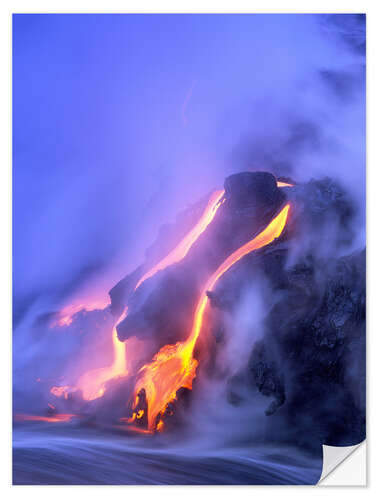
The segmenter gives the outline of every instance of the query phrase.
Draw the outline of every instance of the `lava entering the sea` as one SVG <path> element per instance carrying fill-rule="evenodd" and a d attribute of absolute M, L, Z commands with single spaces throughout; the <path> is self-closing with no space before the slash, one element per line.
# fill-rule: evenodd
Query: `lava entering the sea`
<path fill-rule="evenodd" d="M 48 422 L 52 423 L 69 422 L 73 419 L 79 417 L 79 415 L 71 414 L 59 414 L 57 413 L 50 416 L 46 416 L 26 414 L 14 414 L 14 420 L 20 422 L 28 421 L 39 422 Z"/>
<path fill-rule="evenodd" d="M 132 417 L 120 419 L 130 424 L 135 423 L 141 430 L 160 431 L 164 425 L 164 418 L 170 410 L 170 403 L 178 398 L 178 390 L 184 388 L 191 390 L 199 361 L 194 356 L 194 350 L 202 328 L 204 315 L 208 302 L 207 292 L 212 291 L 219 279 L 237 262 L 246 255 L 273 242 L 283 232 L 288 216 L 290 205 L 286 204 L 263 231 L 229 255 L 208 279 L 203 287 L 195 309 L 190 333 L 185 341 L 164 345 L 154 356 L 151 362 L 142 366 L 138 373 L 130 373 L 126 360 L 127 343 L 132 342 L 132 337 L 123 343 L 118 339 L 117 327 L 128 315 L 129 306 L 126 305 L 121 315 L 114 323 L 112 330 L 113 362 L 108 366 L 87 371 L 80 376 L 75 386 L 53 386 L 50 391 L 54 396 L 68 400 L 72 392 L 81 391 L 83 400 L 90 401 L 103 397 L 109 381 L 129 375 L 135 375 L 136 379 L 132 401 Z M 225 201 L 224 190 L 218 190 L 213 192 L 199 220 L 172 251 L 140 277 L 133 289 L 133 293 L 146 281 L 162 270 L 184 259 L 193 245 L 204 232 L 213 220 L 220 207 Z M 71 310 L 73 314 L 69 319 L 68 308 L 60 316 L 63 326 L 71 323 L 78 311 L 74 306 Z M 294 185 L 281 181 L 276 181 L 277 188 L 291 187 Z M 85 306 L 86 311 L 93 308 Z"/>
<path fill-rule="evenodd" d="M 128 311 L 128 306 L 126 306 L 123 312 L 115 324 L 112 330 L 113 356 L 113 363 L 109 366 L 88 371 L 81 376 L 74 387 L 64 386 L 53 386 L 50 391 L 53 395 L 67 399 L 69 394 L 78 390 L 82 390 L 82 396 L 85 400 L 89 401 L 102 397 L 105 391 L 107 383 L 114 378 L 127 376 L 128 372 L 126 361 L 126 342 L 122 342 L 118 339 L 117 332 L 117 325 L 121 323 L 127 315 Z M 224 201 L 224 190 L 216 190 L 210 197 L 203 213 L 196 224 L 173 250 L 164 258 L 144 274 L 139 280 L 134 288 L 134 291 L 145 281 L 153 276 L 158 272 L 182 260 L 186 256 L 190 249 L 214 218 L 219 208 Z M 70 310 L 74 316 L 78 311 L 77 307 L 68 307 L 61 316 L 59 325 L 69 325 L 73 321 L 73 317 L 68 315 Z M 85 306 L 85 310 L 92 310 L 95 306 Z"/>
<path fill-rule="evenodd" d="M 288 203 L 262 232 L 231 254 L 210 277 L 204 286 L 195 310 L 192 329 L 186 341 L 162 347 L 150 363 L 141 368 L 139 377 L 136 383 L 134 397 L 138 400 L 141 393 L 146 392 L 148 410 L 147 421 L 149 430 L 160 430 L 163 425 L 162 416 L 169 402 L 175 399 L 177 391 L 183 387 L 192 389 L 192 383 L 196 375 L 196 369 L 199 363 L 193 356 L 195 346 L 201 330 L 205 310 L 208 303 L 207 292 L 212 290 L 221 276 L 243 257 L 253 251 L 268 245 L 281 235 L 286 224 L 290 206 Z M 136 403 L 133 408 L 137 418 L 140 411 Z"/>

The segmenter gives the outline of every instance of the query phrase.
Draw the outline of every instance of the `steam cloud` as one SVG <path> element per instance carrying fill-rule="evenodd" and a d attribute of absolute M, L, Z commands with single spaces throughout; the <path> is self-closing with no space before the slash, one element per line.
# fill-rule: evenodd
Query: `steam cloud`
<path fill-rule="evenodd" d="M 15 321 L 19 320 L 35 300 L 59 304 L 88 278 L 97 280 L 101 273 L 107 286 L 138 264 L 160 225 L 171 221 L 177 212 L 215 187 L 221 187 L 224 176 L 247 169 L 268 170 L 278 175 L 291 175 L 301 181 L 324 175 L 336 177 L 348 188 L 360 206 L 358 213 L 362 228 L 364 222 L 365 110 L 365 17 L 360 15 L 297 15 L 133 16 L 15 15 L 14 20 L 14 266 Z"/>

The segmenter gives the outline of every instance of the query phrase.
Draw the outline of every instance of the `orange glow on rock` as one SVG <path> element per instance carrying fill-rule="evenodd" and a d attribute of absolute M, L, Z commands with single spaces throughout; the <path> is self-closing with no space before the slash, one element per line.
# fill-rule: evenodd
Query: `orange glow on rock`
<path fill-rule="evenodd" d="M 134 394 L 138 394 L 141 389 L 145 389 L 148 403 L 148 421 L 149 429 L 154 430 L 157 415 L 164 409 L 169 402 L 176 398 L 176 394 L 179 388 L 184 387 L 192 390 L 192 383 L 196 375 L 196 370 L 198 362 L 193 356 L 193 351 L 201 330 L 205 310 L 208 303 L 207 291 L 212 291 L 219 278 L 244 256 L 251 252 L 269 244 L 281 235 L 286 223 L 290 206 L 288 203 L 262 232 L 231 254 L 210 277 L 203 288 L 195 311 L 192 329 L 189 336 L 185 342 L 179 342 L 173 345 L 164 345 L 149 364 L 143 366 L 140 371 L 140 375 L 137 381 Z M 159 422 L 157 427 L 161 429 L 163 425 Z"/>
<path fill-rule="evenodd" d="M 117 334 L 116 327 L 127 315 L 128 308 L 126 307 L 124 311 L 116 323 L 112 330 L 113 357 L 113 361 L 110 366 L 99 368 L 85 372 L 79 379 L 75 386 L 55 386 L 51 388 L 50 392 L 57 397 L 63 397 L 68 400 L 69 394 L 81 389 L 83 399 L 90 401 L 103 396 L 108 381 L 121 376 L 126 376 L 128 372 L 126 366 L 126 343 L 119 341 Z"/>
<path fill-rule="evenodd" d="M 107 297 L 100 300 L 87 301 L 86 303 L 78 303 L 69 305 L 65 307 L 59 312 L 58 319 L 52 323 L 52 328 L 57 326 L 61 327 L 68 326 L 72 323 L 76 314 L 82 311 L 86 311 L 89 312 L 95 310 L 102 310 L 106 308 L 109 304 L 109 300 Z"/>
<path fill-rule="evenodd" d="M 78 415 L 72 414 L 56 414 L 52 416 L 43 416 L 24 414 L 17 414 L 13 417 L 15 421 L 32 421 L 55 422 L 67 422 L 71 421 L 74 417 L 79 417 Z"/>
<path fill-rule="evenodd" d="M 160 420 L 156 426 L 156 429 L 159 433 L 163 428 L 164 424 L 162 420 Z"/>
<path fill-rule="evenodd" d="M 69 393 L 81 390 L 84 399 L 90 401 L 102 397 L 106 389 L 106 383 L 115 378 L 125 376 L 129 373 L 126 362 L 126 342 L 121 342 L 118 338 L 116 329 L 118 324 L 124 320 L 128 311 L 127 305 L 125 310 L 117 321 L 112 330 L 113 356 L 113 361 L 111 365 L 106 367 L 95 369 L 84 373 L 79 379 L 75 387 L 68 386 L 52 387 L 50 392 L 58 397 L 68 398 Z M 134 291 L 146 280 L 165 268 L 182 260 L 187 254 L 191 247 L 212 221 L 216 213 L 223 201 L 224 190 L 217 190 L 212 194 L 204 211 L 197 223 L 176 247 L 164 258 L 157 264 L 143 275 L 135 286 Z M 100 303 L 94 302 L 87 306 L 79 305 L 69 306 L 61 311 L 58 326 L 70 325 L 73 320 L 73 315 L 84 309 L 88 311 L 101 308 L 107 307 L 108 303 L 101 303 L 101 307 L 98 307 Z"/>
<path fill-rule="evenodd" d="M 72 393 L 72 389 L 70 386 L 66 385 L 64 386 L 54 386 L 50 389 L 50 393 L 57 397 L 63 397 L 68 400 L 68 396 L 71 391 Z"/>
<path fill-rule="evenodd" d="M 127 306 L 124 311 L 116 323 L 112 330 L 113 356 L 113 361 L 111 365 L 106 367 L 95 369 L 84 373 L 79 379 L 76 385 L 76 389 L 82 390 L 83 399 L 90 401 L 102 397 L 105 391 L 105 386 L 108 381 L 121 376 L 126 376 L 128 372 L 126 365 L 126 343 L 119 340 L 117 336 L 116 326 L 126 317 L 128 310 Z"/>
<path fill-rule="evenodd" d="M 293 187 L 294 185 L 292 184 L 280 181 L 277 181 L 277 187 L 281 188 L 282 187 Z"/>
<path fill-rule="evenodd" d="M 116 428 L 126 429 L 126 431 L 131 431 L 138 434 L 144 434 L 151 435 L 153 434 L 150 430 L 139 427 L 134 425 L 130 425 L 129 422 L 129 418 L 123 417 L 117 420 L 122 424 L 126 424 L 126 426 L 119 426 Z"/>

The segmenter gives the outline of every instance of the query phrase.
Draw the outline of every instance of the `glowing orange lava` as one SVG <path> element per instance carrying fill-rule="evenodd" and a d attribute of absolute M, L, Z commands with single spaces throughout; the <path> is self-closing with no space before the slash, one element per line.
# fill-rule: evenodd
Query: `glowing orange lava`
<path fill-rule="evenodd" d="M 126 365 L 126 343 L 119 340 L 117 336 L 116 326 L 127 316 L 128 307 L 126 307 L 124 311 L 114 326 L 112 330 L 113 356 L 113 361 L 111 365 L 106 367 L 95 369 L 84 373 L 79 379 L 76 385 L 76 389 L 82 390 L 83 399 L 91 401 L 100 397 L 105 393 L 106 384 L 108 381 L 121 376 L 126 376 L 128 373 Z"/>
<path fill-rule="evenodd" d="M 292 184 L 280 181 L 277 181 L 277 187 L 293 187 L 294 185 Z"/>
<path fill-rule="evenodd" d="M 118 422 L 125 423 L 126 427 L 122 426 L 124 425 L 118 426 L 115 427 L 124 430 L 125 427 L 127 432 L 128 431 L 132 431 L 138 434 L 140 433 L 150 435 L 154 434 L 153 433 L 153 432 L 147 429 L 145 429 L 132 425 L 129 424 L 129 419 L 125 417 L 121 417 L 118 421 Z"/>
<path fill-rule="evenodd" d="M 286 223 L 290 206 L 288 203 L 265 229 L 254 238 L 231 254 L 210 277 L 204 287 L 195 311 L 192 329 L 189 336 L 185 342 L 179 342 L 173 345 L 164 345 L 154 357 L 151 363 L 142 367 L 135 389 L 135 396 L 142 388 L 146 391 L 148 406 L 148 426 L 152 431 L 155 427 L 156 417 L 166 406 L 169 402 L 176 398 L 176 393 L 180 387 L 185 387 L 191 389 L 193 380 L 195 378 L 198 361 L 193 358 L 193 351 L 201 330 L 204 312 L 208 302 L 207 291 L 212 291 L 216 283 L 222 275 L 244 256 L 253 251 L 269 244 L 281 235 Z M 158 422 L 158 428 L 163 426 Z"/>
<path fill-rule="evenodd" d="M 109 299 L 106 297 L 105 299 L 92 301 L 92 302 L 88 301 L 84 304 L 85 303 L 78 303 L 69 305 L 62 309 L 59 313 L 58 319 L 52 323 L 52 327 L 59 326 L 59 327 L 68 326 L 72 323 L 76 314 L 82 311 L 92 311 L 97 309 L 102 310 L 106 308 L 109 304 Z"/>
<path fill-rule="evenodd" d="M 33 421 L 56 422 L 67 422 L 71 421 L 73 417 L 79 417 L 78 415 L 70 414 L 56 414 L 52 416 L 44 416 L 24 414 L 15 414 L 14 416 L 14 420 L 19 421 Z"/>
<path fill-rule="evenodd" d="M 70 386 L 68 385 L 64 385 L 66 386 L 54 386 L 50 389 L 50 393 L 57 397 L 63 397 L 68 400 L 68 396 L 71 391 L 72 393 L 72 390 Z"/>
<path fill-rule="evenodd" d="M 51 388 L 50 392 L 58 397 L 68 398 L 69 393 L 81 390 L 84 399 L 89 401 L 102 397 L 106 389 L 106 384 L 108 381 L 121 376 L 125 376 L 129 373 L 126 364 L 126 342 L 119 341 L 117 334 L 116 326 L 125 319 L 129 308 L 127 306 L 124 311 L 114 326 L 112 331 L 113 353 L 113 361 L 111 365 L 103 368 L 94 369 L 83 374 L 79 379 L 75 387 L 65 386 L 60 387 L 56 386 Z M 202 215 L 195 226 L 171 252 L 157 264 L 142 276 L 136 285 L 134 291 L 146 280 L 161 270 L 182 260 L 187 254 L 193 244 L 205 230 L 212 220 L 223 201 L 224 190 L 218 190 L 212 194 Z M 64 310 L 60 320 L 66 325 L 72 323 L 72 316 L 68 315 L 83 309 L 83 306 L 75 306 L 68 309 Z M 96 309 L 92 303 L 90 309 L 85 305 L 86 310 Z"/>
<path fill-rule="evenodd" d="M 224 190 L 217 190 L 212 194 L 202 215 L 195 226 L 171 252 L 157 264 L 142 276 L 134 288 L 136 289 L 146 280 L 165 268 L 182 260 L 188 253 L 191 247 L 212 221 L 217 211 L 223 202 L 222 198 L 224 194 Z"/>

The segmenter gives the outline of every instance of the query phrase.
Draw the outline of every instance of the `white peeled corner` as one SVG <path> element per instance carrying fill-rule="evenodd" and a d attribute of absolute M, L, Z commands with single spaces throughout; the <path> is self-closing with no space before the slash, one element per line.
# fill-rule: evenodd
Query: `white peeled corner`
<path fill-rule="evenodd" d="M 321 476 L 318 482 L 318 486 L 366 486 L 366 440 L 357 445 L 344 447 L 339 447 L 323 445 L 323 464 Z"/>

